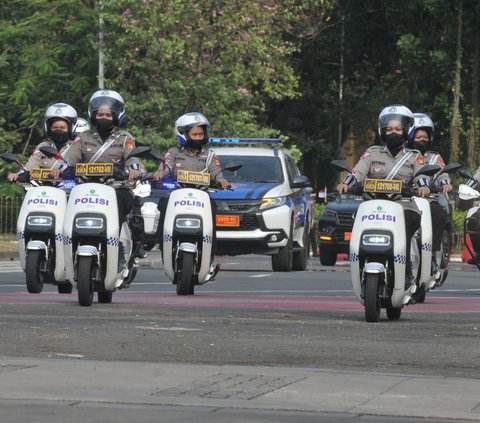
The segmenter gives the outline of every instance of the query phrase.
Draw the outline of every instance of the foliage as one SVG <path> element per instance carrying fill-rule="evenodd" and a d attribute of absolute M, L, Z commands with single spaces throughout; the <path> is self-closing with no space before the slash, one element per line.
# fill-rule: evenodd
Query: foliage
<path fill-rule="evenodd" d="M 464 221 L 466 217 L 468 210 L 465 211 L 457 209 L 454 209 L 452 213 L 452 221 L 453 231 L 458 237 L 463 238 L 464 226 Z"/>

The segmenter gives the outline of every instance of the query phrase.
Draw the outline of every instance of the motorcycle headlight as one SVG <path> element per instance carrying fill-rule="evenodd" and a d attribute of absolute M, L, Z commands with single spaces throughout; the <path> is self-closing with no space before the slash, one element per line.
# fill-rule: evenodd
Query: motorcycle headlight
<path fill-rule="evenodd" d="M 285 204 L 286 202 L 286 197 L 276 197 L 274 198 L 263 198 L 262 200 L 262 204 L 260 205 L 260 209 L 272 208 L 281 206 Z"/>
<path fill-rule="evenodd" d="M 77 217 L 75 220 L 75 227 L 78 229 L 103 229 L 104 223 L 104 222 L 102 218 L 90 217 Z"/>
<path fill-rule="evenodd" d="M 184 229 L 188 228 L 189 229 L 199 229 L 201 226 L 201 221 L 200 219 L 192 218 L 177 218 L 175 222 L 175 226 L 178 228 Z"/>
<path fill-rule="evenodd" d="M 28 216 L 27 220 L 27 224 L 33 226 L 51 226 L 53 222 L 53 218 L 50 216 L 39 216 L 31 215 L 33 216 Z"/>
<path fill-rule="evenodd" d="M 389 246 L 391 241 L 391 239 L 390 235 L 389 235 L 367 234 L 362 236 L 362 242 L 364 245 L 368 245 L 373 246 L 373 245 L 380 246 Z"/>

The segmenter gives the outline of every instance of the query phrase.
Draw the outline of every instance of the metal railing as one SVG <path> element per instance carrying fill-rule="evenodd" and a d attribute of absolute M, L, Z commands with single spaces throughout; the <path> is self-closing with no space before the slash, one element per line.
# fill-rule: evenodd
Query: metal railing
<path fill-rule="evenodd" d="M 4 234 L 7 233 L 16 233 L 17 221 L 20 209 L 24 198 L 17 198 L 13 199 L 9 198 L 4 198 L 0 197 L 0 233 Z"/>

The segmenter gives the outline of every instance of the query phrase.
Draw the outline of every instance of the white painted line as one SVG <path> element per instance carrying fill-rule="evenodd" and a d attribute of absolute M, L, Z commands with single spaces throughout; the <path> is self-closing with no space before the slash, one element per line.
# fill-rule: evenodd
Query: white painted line
<path fill-rule="evenodd" d="M 147 326 L 137 326 L 135 327 L 139 329 L 150 330 L 169 331 L 201 331 L 202 329 L 191 328 L 175 327 L 165 327 Z"/>
<path fill-rule="evenodd" d="M 64 357 L 77 358 L 83 358 L 86 356 L 79 354 L 73 354 L 59 353 L 55 353 L 56 356 Z"/>
<path fill-rule="evenodd" d="M 248 276 L 251 278 L 259 278 L 272 276 L 272 274 L 256 274 L 258 275 L 254 275 Z"/>

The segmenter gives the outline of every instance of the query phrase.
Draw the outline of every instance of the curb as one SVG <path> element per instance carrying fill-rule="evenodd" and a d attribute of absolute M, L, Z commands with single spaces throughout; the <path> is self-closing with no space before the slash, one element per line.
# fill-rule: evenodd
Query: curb
<path fill-rule="evenodd" d="M 19 255 L 18 251 L 0 251 L 0 261 L 18 261 L 19 259 Z"/>

